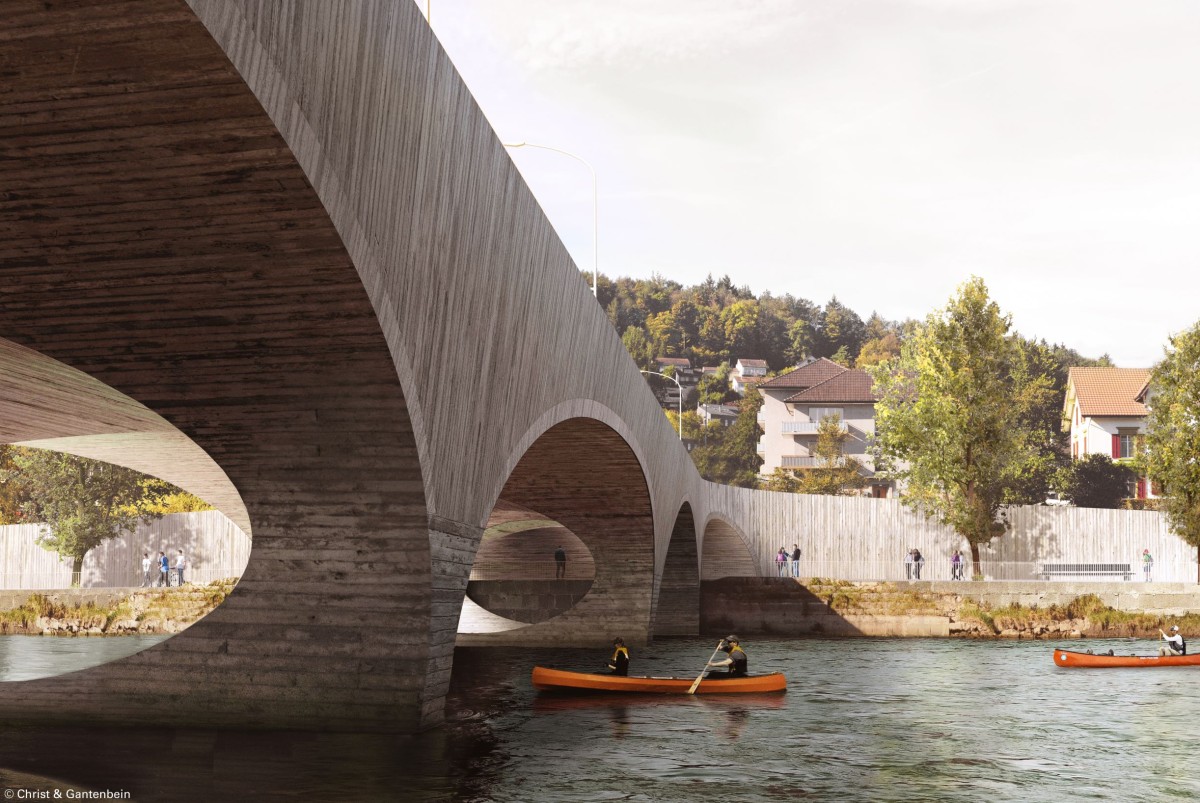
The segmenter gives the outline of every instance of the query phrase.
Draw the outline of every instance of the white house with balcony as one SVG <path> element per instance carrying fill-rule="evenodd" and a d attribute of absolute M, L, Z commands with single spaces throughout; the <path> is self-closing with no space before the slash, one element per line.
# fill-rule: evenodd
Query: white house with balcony
<path fill-rule="evenodd" d="M 1103 454 L 1117 461 L 1131 461 L 1136 454 L 1138 440 L 1145 431 L 1148 412 L 1146 404 L 1150 374 L 1149 369 L 1101 367 L 1069 367 L 1064 406 L 1064 431 L 1070 431 L 1071 457 L 1079 460 L 1090 454 Z M 1140 499 L 1157 496 L 1147 478 L 1141 476 L 1130 490 L 1130 495 Z"/>
<path fill-rule="evenodd" d="M 778 468 L 799 471 L 820 467 L 816 453 L 819 426 L 823 418 L 838 416 L 848 436 L 843 446 L 843 453 L 860 461 L 866 477 L 874 477 L 874 462 L 867 448 L 875 430 L 874 409 L 877 398 L 873 391 L 873 381 L 867 372 L 859 369 L 848 369 L 822 357 L 757 385 L 764 401 L 759 413 L 759 423 L 765 432 L 760 438 L 758 451 L 764 462 L 759 472 L 767 477 Z M 889 483 L 879 482 L 869 486 L 872 496 L 888 496 Z"/>

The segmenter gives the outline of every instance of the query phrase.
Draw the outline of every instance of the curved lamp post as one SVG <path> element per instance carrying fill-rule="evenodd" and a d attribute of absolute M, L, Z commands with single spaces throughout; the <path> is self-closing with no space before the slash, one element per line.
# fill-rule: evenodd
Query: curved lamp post
<path fill-rule="evenodd" d="M 513 149 L 526 147 L 552 151 L 573 158 L 587 167 L 591 175 L 593 195 L 593 242 L 594 250 L 593 293 L 598 299 L 598 216 L 597 183 L 596 173 L 592 165 L 582 158 L 570 152 L 553 147 L 524 142 L 517 142 L 513 143 L 503 143 L 504 147 Z"/>
<path fill-rule="evenodd" d="M 682 442 L 682 430 L 683 426 L 682 415 L 682 384 L 674 377 L 659 372 L 644 370 L 639 371 L 644 374 L 654 374 L 671 380 L 675 382 L 679 389 L 679 396 L 678 400 L 679 410 L 679 438 Z"/>

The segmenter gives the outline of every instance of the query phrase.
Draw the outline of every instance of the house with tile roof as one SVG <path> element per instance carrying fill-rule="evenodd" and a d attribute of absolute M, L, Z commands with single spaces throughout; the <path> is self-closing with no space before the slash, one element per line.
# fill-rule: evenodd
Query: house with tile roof
<path fill-rule="evenodd" d="M 1063 429 L 1070 432 L 1070 446 L 1072 459 L 1081 459 L 1090 454 L 1104 454 L 1116 461 L 1131 461 L 1136 452 L 1138 438 L 1145 432 L 1148 411 L 1146 403 L 1150 370 L 1141 368 L 1069 367 L 1064 404 Z M 1143 477 L 1138 480 L 1130 495 L 1140 499 L 1155 496 L 1149 482 Z"/>
<path fill-rule="evenodd" d="M 756 386 L 764 381 L 768 370 L 767 361 L 758 359 L 738 358 L 729 377 L 731 389 L 740 395 L 745 395 L 747 387 Z"/>
<path fill-rule="evenodd" d="M 819 467 L 816 449 L 819 426 L 822 418 L 838 415 L 848 436 L 843 452 L 862 463 L 865 476 L 874 477 L 874 464 L 867 447 L 875 429 L 874 408 L 877 400 L 870 375 L 860 369 L 849 369 L 822 357 L 758 384 L 763 400 L 758 421 L 764 432 L 759 441 L 759 453 L 764 461 L 759 473 L 767 477 L 779 468 L 797 471 Z M 870 485 L 870 494 L 880 497 L 889 495 L 889 484 L 881 481 Z"/>

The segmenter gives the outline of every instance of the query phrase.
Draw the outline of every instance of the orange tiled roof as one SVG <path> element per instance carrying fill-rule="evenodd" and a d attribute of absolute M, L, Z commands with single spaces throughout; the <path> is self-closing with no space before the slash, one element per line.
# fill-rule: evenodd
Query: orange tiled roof
<path fill-rule="evenodd" d="M 761 384 L 761 388 L 798 389 L 805 389 L 814 386 L 848 370 L 844 367 L 825 358 L 820 358 L 814 362 L 801 366 Z"/>
<path fill-rule="evenodd" d="M 1138 399 L 1149 379 L 1150 370 L 1135 368 L 1071 367 L 1068 373 L 1068 400 L 1072 391 L 1079 403 L 1082 417 L 1139 417 L 1147 415 L 1147 408 Z"/>
<path fill-rule="evenodd" d="M 788 403 L 826 403 L 830 402 L 851 403 L 873 403 L 878 400 L 873 391 L 873 379 L 866 371 L 859 369 L 846 369 L 840 373 L 814 386 L 799 392 L 785 399 Z"/>

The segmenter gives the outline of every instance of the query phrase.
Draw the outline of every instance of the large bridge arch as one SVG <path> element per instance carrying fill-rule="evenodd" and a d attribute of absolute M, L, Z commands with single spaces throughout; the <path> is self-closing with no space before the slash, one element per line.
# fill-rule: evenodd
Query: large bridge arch
<path fill-rule="evenodd" d="M 701 566 L 701 579 L 708 581 L 732 576 L 741 577 L 761 576 L 761 571 L 754 557 L 752 545 L 742 531 L 722 515 L 714 514 L 709 517 L 704 526 L 703 551 Z"/>
<path fill-rule="evenodd" d="M 218 464 L 244 501 L 256 544 L 239 586 L 223 605 L 183 634 L 130 658 L 58 678 L 0 685 L 0 702 L 9 717 L 250 727 L 411 729 L 440 716 L 440 700 L 428 701 L 442 674 L 431 628 L 430 545 L 422 470 L 393 355 L 363 283 L 326 211 L 278 131 L 209 33 L 184 4 L 149 1 L 131 6 L 46 4 L 4 17 L 22 33 L 6 40 L 5 57 L 28 67 L 0 93 L 0 121 L 8 150 L 0 223 L 0 337 L 78 370 L 136 401 L 183 433 Z M 400 610 L 420 626 L 393 631 Z"/>
<path fill-rule="evenodd" d="M 650 638 L 654 601 L 685 502 L 695 523 L 719 514 L 739 523 L 754 504 L 702 481 L 608 320 L 414 4 L 375 0 L 351 4 L 138 0 L 113 7 L 62 0 L 4 16 L 6 61 L 21 67 L 0 93 L 0 123 L 9 153 L 0 216 L 0 338 L 35 349 L 128 395 L 184 433 L 214 460 L 243 498 L 256 546 L 240 588 L 216 614 L 161 649 L 65 680 L 0 687 L 0 705 L 15 716 L 159 721 L 238 726 L 413 730 L 439 721 L 468 571 L 489 513 L 504 488 L 527 500 L 547 482 L 519 468 L 521 459 L 544 448 L 573 455 L 590 444 L 628 471 L 614 498 L 637 532 L 633 554 L 604 564 L 630 559 L 633 609 L 616 619 L 582 604 L 569 616 L 529 627 L 574 638 L 579 626 L 620 627 L 633 642 Z"/>

